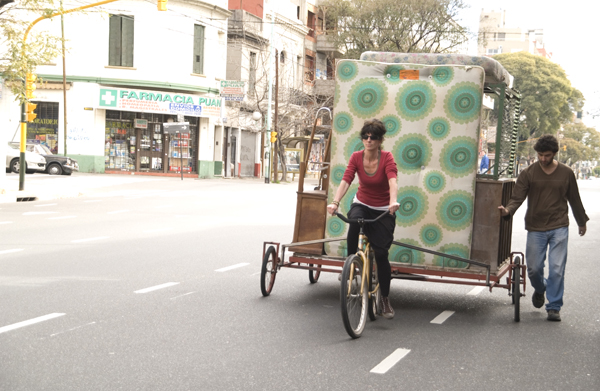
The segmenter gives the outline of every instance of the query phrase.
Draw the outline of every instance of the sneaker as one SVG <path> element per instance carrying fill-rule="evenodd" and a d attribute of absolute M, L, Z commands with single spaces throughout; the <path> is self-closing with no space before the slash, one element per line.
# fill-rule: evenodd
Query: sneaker
<path fill-rule="evenodd" d="M 545 301 L 545 296 L 544 292 L 540 293 L 534 292 L 533 296 L 532 297 L 532 302 L 535 308 L 540 308 L 544 305 Z"/>
<path fill-rule="evenodd" d="M 382 297 L 382 316 L 388 319 L 392 319 L 393 318 L 395 314 L 394 310 L 391 305 L 388 297 Z"/>
<path fill-rule="evenodd" d="M 549 310 L 547 311 L 548 315 L 547 320 L 552 321 L 561 321 L 561 319 L 559 310 Z"/>

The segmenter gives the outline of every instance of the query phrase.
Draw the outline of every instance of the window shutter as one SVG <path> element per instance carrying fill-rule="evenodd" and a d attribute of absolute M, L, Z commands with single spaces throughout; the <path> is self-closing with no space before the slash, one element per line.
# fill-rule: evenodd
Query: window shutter
<path fill-rule="evenodd" d="M 121 39 L 122 45 L 122 50 L 121 57 L 122 61 L 121 66 L 129 67 L 133 67 L 134 43 L 134 20 L 133 16 L 122 16 L 122 35 Z"/>
<path fill-rule="evenodd" d="M 204 33 L 205 27 L 198 25 L 194 25 L 194 37 L 193 60 L 193 73 L 198 74 L 203 74 L 204 52 Z"/>
<path fill-rule="evenodd" d="M 109 66 L 121 66 L 121 17 L 116 15 L 110 15 L 109 24 Z"/>

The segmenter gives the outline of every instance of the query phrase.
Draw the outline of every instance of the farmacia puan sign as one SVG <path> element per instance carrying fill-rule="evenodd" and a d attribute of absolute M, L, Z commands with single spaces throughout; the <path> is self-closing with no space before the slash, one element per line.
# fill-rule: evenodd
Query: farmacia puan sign
<path fill-rule="evenodd" d="M 99 98 L 97 107 L 104 109 L 125 111 L 146 112 L 169 114 L 182 114 L 187 116 L 206 117 L 220 117 L 222 100 L 221 98 L 213 97 L 143 90 L 100 88 Z"/>

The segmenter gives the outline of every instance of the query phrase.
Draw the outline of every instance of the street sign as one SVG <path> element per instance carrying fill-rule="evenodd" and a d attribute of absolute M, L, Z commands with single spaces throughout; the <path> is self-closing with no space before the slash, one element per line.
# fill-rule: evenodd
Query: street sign
<path fill-rule="evenodd" d="M 190 133 L 190 129 L 189 124 L 188 122 L 173 122 L 169 123 L 163 123 L 164 131 L 165 134 L 174 134 L 179 133 L 184 134 L 188 134 Z"/>

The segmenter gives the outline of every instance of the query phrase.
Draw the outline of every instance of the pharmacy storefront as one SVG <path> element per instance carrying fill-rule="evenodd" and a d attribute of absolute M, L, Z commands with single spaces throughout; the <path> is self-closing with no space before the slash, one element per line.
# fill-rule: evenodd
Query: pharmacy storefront
<path fill-rule="evenodd" d="M 215 136 L 215 123 L 221 118 L 221 98 L 159 91 L 112 88 L 100 86 L 96 108 L 106 110 L 105 120 L 104 153 L 105 172 L 122 171 L 164 173 L 186 173 L 195 174 L 199 172 L 202 160 L 212 160 L 213 153 L 212 148 Z M 190 133 L 179 136 L 165 134 L 163 124 L 170 122 L 189 122 Z"/>

